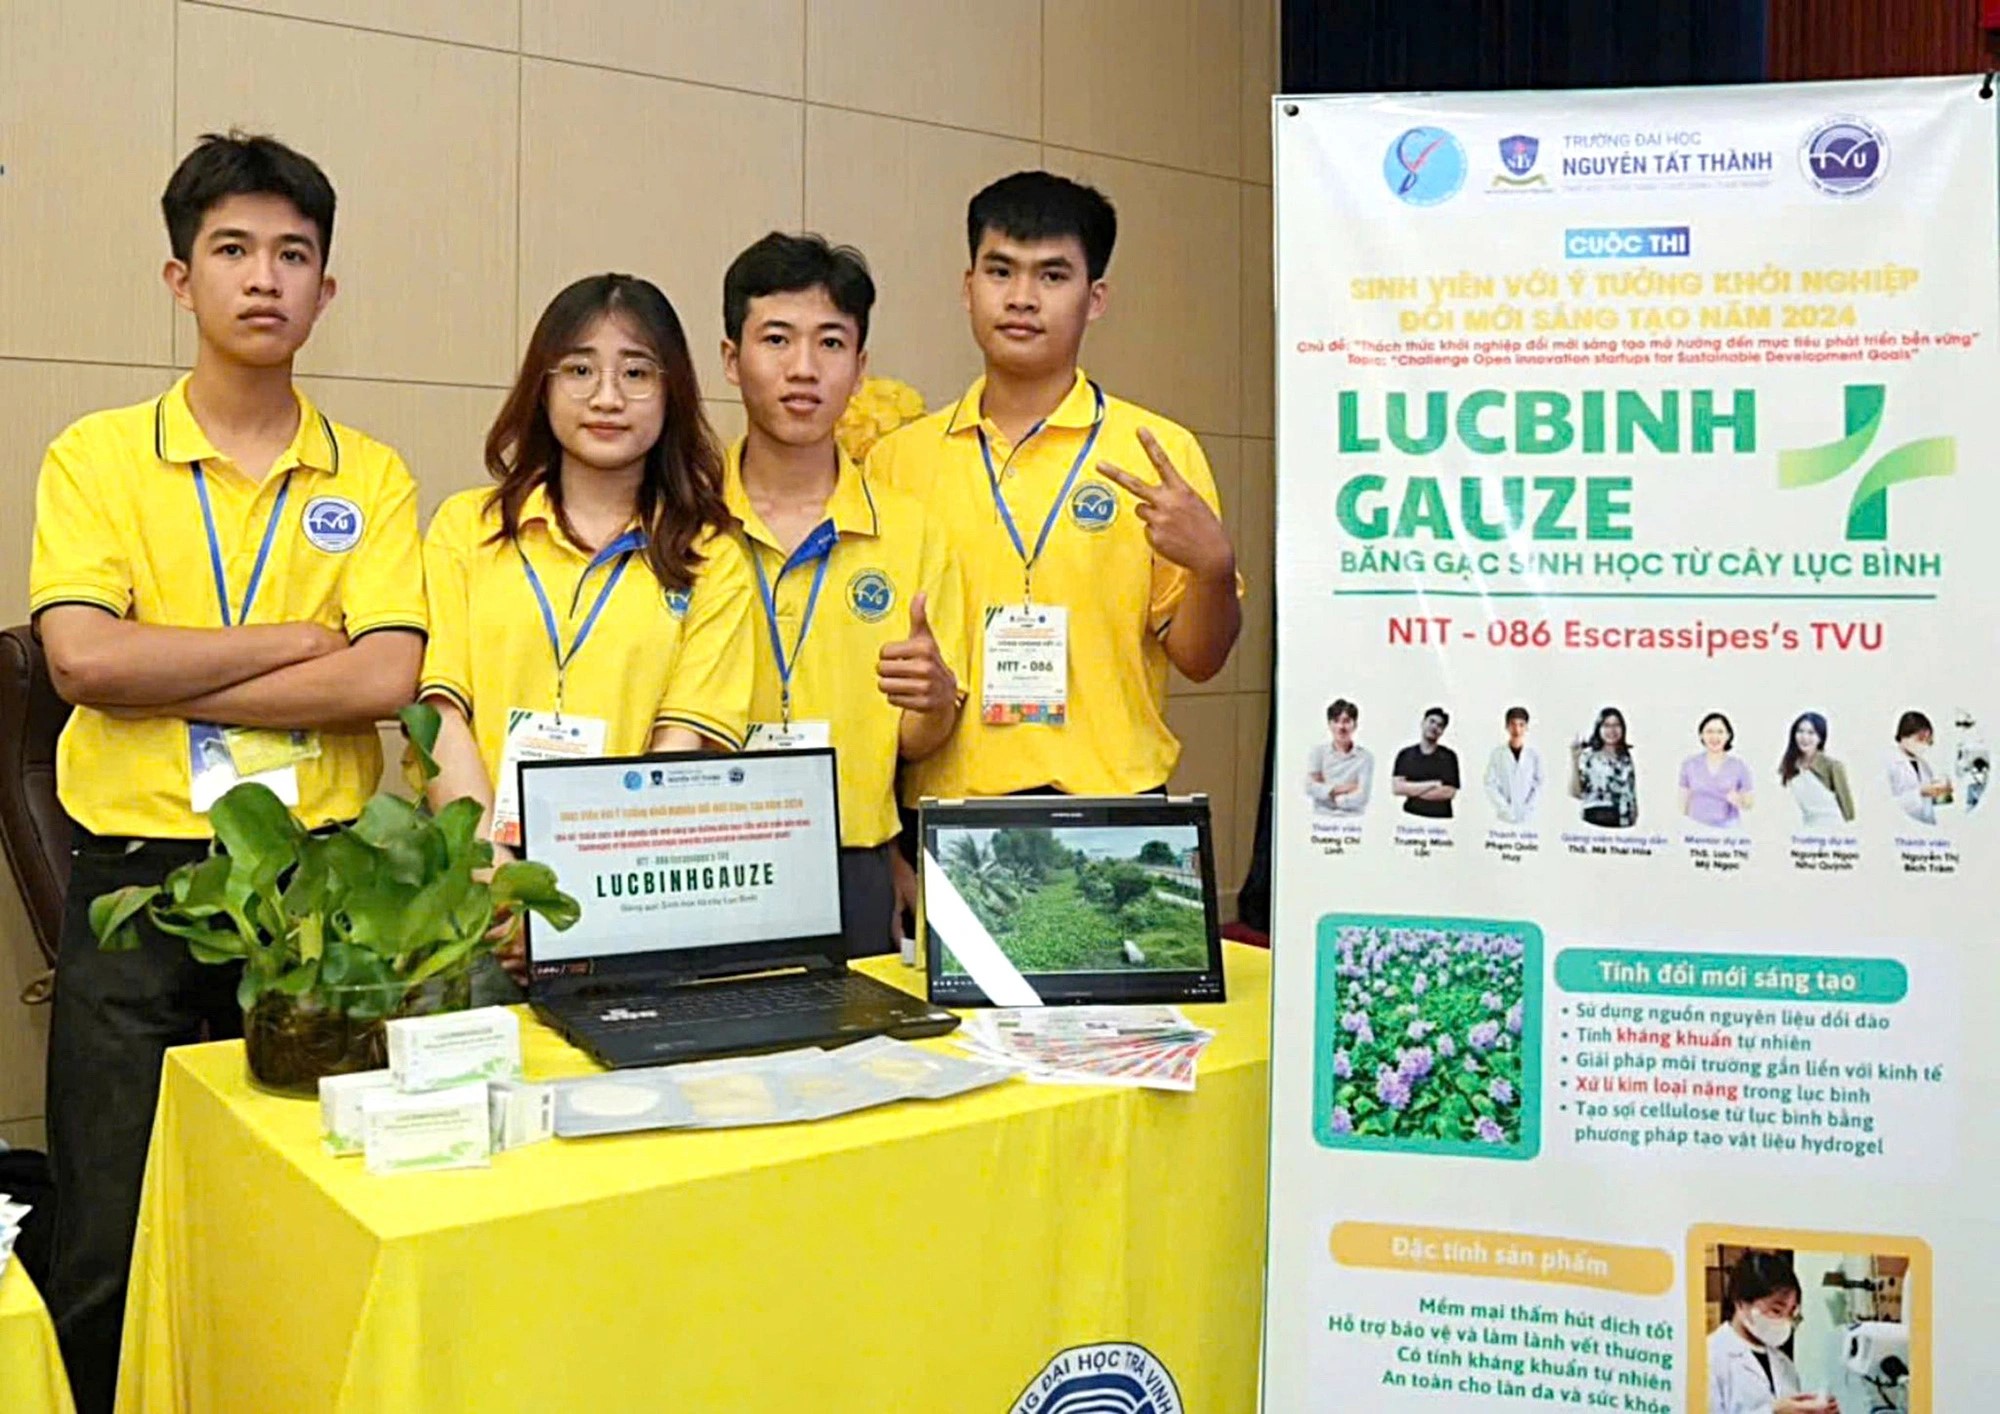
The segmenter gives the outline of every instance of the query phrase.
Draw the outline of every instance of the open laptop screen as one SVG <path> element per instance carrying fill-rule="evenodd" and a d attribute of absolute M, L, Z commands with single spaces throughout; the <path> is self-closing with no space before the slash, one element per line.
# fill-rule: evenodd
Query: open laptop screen
<path fill-rule="evenodd" d="M 553 867 L 561 887 L 581 903 L 581 919 L 568 931 L 532 927 L 529 952 L 535 975 L 550 975 L 642 955 L 674 954 L 693 949 L 729 949 L 717 958 L 752 962 L 747 945 L 837 941 L 841 930 L 837 790 L 833 753 L 821 750 L 716 755 L 696 754 L 522 764 L 520 781 L 524 855 Z"/>
<path fill-rule="evenodd" d="M 931 999 L 940 1005 L 975 1006 L 992 1002 L 975 975 L 996 955 L 1044 1002 L 1222 1001 L 1223 970 L 1206 799 L 1033 797 L 924 804 L 922 815 L 926 952 Z"/>

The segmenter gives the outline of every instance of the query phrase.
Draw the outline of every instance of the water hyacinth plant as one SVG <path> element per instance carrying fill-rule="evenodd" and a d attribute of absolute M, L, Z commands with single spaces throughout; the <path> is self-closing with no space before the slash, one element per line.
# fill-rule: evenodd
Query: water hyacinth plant
<path fill-rule="evenodd" d="M 1322 954 L 1322 990 L 1331 989 L 1330 1055 L 1321 1057 L 1332 1082 L 1321 1090 L 1330 1106 L 1318 1125 L 1324 1136 L 1500 1147 L 1520 1144 L 1524 1120 L 1524 1066 L 1531 1064 L 1523 1042 L 1529 951 L 1518 932 L 1474 925 L 1406 926 L 1373 925 L 1342 920 Z"/>

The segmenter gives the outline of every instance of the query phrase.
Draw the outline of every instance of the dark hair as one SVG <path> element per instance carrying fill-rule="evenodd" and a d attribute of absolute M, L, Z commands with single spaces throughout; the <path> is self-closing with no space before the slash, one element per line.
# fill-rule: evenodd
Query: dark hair
<path fill-rule="evenodd" d="M 1432 717 L 1437 717 L 1440 721 L 1441 729 L 1449 725 L 1449 714 L 1442 706 L 1434 706 L 1425 710 L 1423 717 L 1427 720 Z"/>
<path fill-rule="evenodd" d="M 609 273 L 579 279 L 560 292 L 543 312 L 532 335 L 516 381 L 486 438 L 485 463 L 498 485 L 489 503 L 499 507 L 502 525 L 494 540 L 516 538 L 521 508 L 536 485 L 543 486 L 565 532 L 574 535 L 563 506 L 559 471 L 563 457 L 547 412 L 548 371 L 600 315 L 619 314 L 628 320 L 662 366 L 663 425 L 660 437 L 647 452 L 636 512 L 647 539 L 645 554 L 651 570 L 665 590 L 691 589 L 698 556 L 692 546 L 706 528 L 731 522 L 720 490 L 722 459 L 715 435 L 704 417 L 698 383 L 682 324 L 668 298 L 651 282 L 631 275 Z"/>
<path fill-rule="evenodd" d="M 859 345 L 865 348 L 876 291 L 865 257 L 854 246 L 834 246 L 816 233 L 791 235 L 773 231 L 741 252 L 726 270 L 723 289 L 723 314 L 725 334 L 733 342 L 740 342 L 750 300 L 767 295 L 823 289 L 837 309 L 857 322 Z"/>
<path fill-rule="evenodd" d="M 1117 235 L 1117 217 L 1113 206 L 1097 189 L 1042 170 L 1017 172 L 991 183 L 972 198 L 967 211 L 968 258 L 976 259 L 982 240 L 989 229 L 1024 242 L 1076 237 L 1084 247 L 1088 276 L 1093 282 L 1103 278 L 1111 258 Z"/>
<path fill-rule="evenodd" d="M 330 256 L 336 205 L 335 190 L 317 163 L 271 137 L 232 130 L 227 134 L 205 133 L 172 174 L 160 201 L 174 258 L 189 262 L 203 219 L 212 208 L 232 196 L 269 195 L 285 199 L 317 227 L 320 262 L 323 268 Z"/>
<path fill-rule="evenodd" d="M 1530 716 L 1528 710 L 1525 706 L 1516 705 L 1508 708 L 1504 717 L 1504 723 L 1510 724 L 1515 721 L 1526 723 L 1530 721 Z"/>
<path fill-rule="evenodd" d="M 1613 706 L 1607 706 L 1598 713 L 1588 744 L 1589 749 L 1600 752 L 1606 748 L 1602 738 L 1602 728 L 1607 719 L 1616 717 L 1621 727 L 1621 737 L 1616 754 L 1622 757 L 1630 757 L 1629 726 L 1622 712 Z"/>
<path fill-rule="evenodd" d="M 1919 733 L 1934 733 L 1934 729 L 1928 717 L 1920 711 L 1911 710 L 1901 713 L 1896 728 L 1895 739 L 1899 742 Z"/>
<path fill-rule="evenodd" d="M 1343 715 L 1358 724 L 1359 710 L 1356 704 L 1346 698 L 1337 698 L 1328 705 L 1326 719 L 1330 722 Z"/>
<path fill-rule="evenodd" d="M 1734 739 L 1733 726 L 1727 716 L 1720 712 L 1710 712 L 1701 719 L 1698 725 L 1697 734 L 1703 733 L 1710 722 L 1719 722 L 1724 726 L 1727 737 L 1724 750 L 1726 751 L 1733 747 Z"/>
<path fill-rule="evenodd" d="M 1792 1259 L 1787 1253 L 1753 1250 L 1744 1252 L 1727 1272 L 1721 1308 L 1722 1320 L 1728 1321 L 1739 1306 L 1750 1306 L 1771 1296 L 1789 1291 L 1803 1301 L 1803 1292 L 1796 1275 Z"/>
<path fill-rule="evenodd" d="M 1788 784 L 1799 774 L 1801 757 L 1796 739 L 1800 725 L 1811 725 L 1819 738 L 1822 752 L 1828 740 L 1828 726 L 1824 715 L 1809 711 L 1799 715 L 1791 725 L 1780 767 L 1780 779 L 1782 784 Z"/>

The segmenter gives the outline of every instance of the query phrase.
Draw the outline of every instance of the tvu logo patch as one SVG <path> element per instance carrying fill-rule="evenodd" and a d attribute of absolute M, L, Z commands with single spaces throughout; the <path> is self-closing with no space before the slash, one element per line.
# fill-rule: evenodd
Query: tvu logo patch
<path fill-rule="evenodd" d="M 327 495 L 313 498 L 304 508 L 301 518 L 301 527 L 307 541 L 317 549 L 330 554 L 344 553 L 354 548 L 362 537 L 365 519 L 356 503 L 344 497 Z"/>
<path fill-rule="evenodd" d="M 1087 482 L 1072 494 L 1069 503 L 1069 514 L 1072 521 L 1079 529 L 1093 533 L 1105 530 L 1116 520 L 1119 504 L 1117 496 L 1108 486 L 1097 482 Z"/>
<path fill-rule="evenodd" d="M 889 614 L 895 602 L 895 590 L 892 582 L 882 571 L 871 569 L 861 571 L 851 578 L 847 587 L 847 600 L 854 615 L 866 623 L 878 622 Z"/>

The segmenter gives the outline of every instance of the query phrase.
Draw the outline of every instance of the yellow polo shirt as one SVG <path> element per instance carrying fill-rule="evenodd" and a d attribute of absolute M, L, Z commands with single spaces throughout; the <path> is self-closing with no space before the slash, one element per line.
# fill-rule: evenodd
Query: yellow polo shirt
<path fill-rule="evenodd" d="M 541 610 L 521 561 L 524 553 L 541 579 L 566 650 L 617 565 L 611 558 L 591 568 L 593 556 L 564 534 L 543 489 L 537 487 L 522 505 L 518 542 L 495 541 L 501 523 L 491 487 L 457 493 L 439 506 L 424 540 L 424 563 L 432 626 L 419 693 L 448 697 L 468 715 L 489 779 L 496 781 L 504 753 L 509 710 L 553 711 L 558 671 Z M 701 561 L 692 591 L 667 593 L 648 567 L 643 554 L 634 551 L 564 676 L 564 711 L 605 721 L 605 752 L 613 757 L 642 754 L 658 726 L 683 725 L 734 750 L 742 745 L 751 691 L 754 586 L 742 541 L 733 530 L 711 531 L 695 542 Z"/>
<path fill-rule="evenodd" d="M 926 594 L 926 617 L 943 657 L 963 688 L 968 672 L 963 588 L 941 530 L 916 500 L 885 488 L 871 486 L 843 452 L 825 523 L 788 556 L 752 505 L 742 482 L 742 440 L 728 450 L 724 496 L 743 527 L 777 606 L 777 626 L 788 660 L 796 658 L 791 681 L 792 721 L 826 721 L 837 758 L 842 845 L 850 848 L 879 846 L 899 833 L 894 791 L 901 713 L 878 689 L 876 668 L 881 648 L 910 636 L 909 605 L 916 592 Z M 760 596 L 755 606 L 756 675 L 751 719 L 771 723 L 780 720 L 782 684 L 768 619 Z M 813 556 L 815 536 L 834 536 L 817 602 L 804 642 L 798 636 L 820 562 Z"/>
<path fill-rule="evenodd" d="M 373 630 L 425 628 L 415 486 L 395 451 L 354 430 L 331 423 L 299 392 L 299 431 L 259 483 L 253 483 L 216 450 L 189 410 L 185 377 L 153 402 L 89 415 L 66 429 L 48 448 L 39 477 L 29 611 L 77 602 L 147 623 L 204 629 L 224 626 L 194 469 L 208 493 L 231 601 L 228 620 L 234 623 L 282 492 L 282 509 L 247 622 L 258 624 L 311 620 L 356 638 Z M 192 812 L 186 723 L 174 718 L 121 719 L 79 706 L 61 736 L 57 763 L 59 796 L 72 818 L 95 834 L 202 839 L 212 834 L 207 818 Z M 356 817 L 380 779 L 379 737 L 371 731 L 320 734 L 321 755 L 298 765 L 299 816 L 310 828 Z"/>
<path fill-rule="evenodd" d="M 1097 387 L 1079 370 L 1074 386 L 1042 426 L 1015 448 L 980 411 L 985 379 L 976 380 L 957 403 L 913 423 L 877 443 L 867 460 L 870 482 L 917 497 L 945 528 L 965 580 L 972 634 L 967 705 L 954 736 L 939 752 L 905 771 L 904 798 L 986 796 L 1050 786 L 1072 794 L 1122 794 L 1158 788 L 1173 774 L 1180 749 L 1164 718 L 1168 662 L 1162 638 L 1187 588 L 1188 572 L 1154 555 L 1132 497 L 1096 472 L 1096 463 L 1106 460 L 1148 483 L 1159 479 L 1136 434 L 1148 427 L 1189 485 L 1220 513 L 1212 472 L 1194 435 L 1163 417 L 1106 394 L 1101 427 L 1032 572 L 1034 599 L 1068 608 L 1068 709 L 1066 725 L 987 725 L 980 716 L 983 653 L 977 627 L 985 610 L 1023 601 L 1023 561 L 996 509 L 979 434 L 983 429 L 1008 510 L 1030 552 L 1099 415 Z"/>

